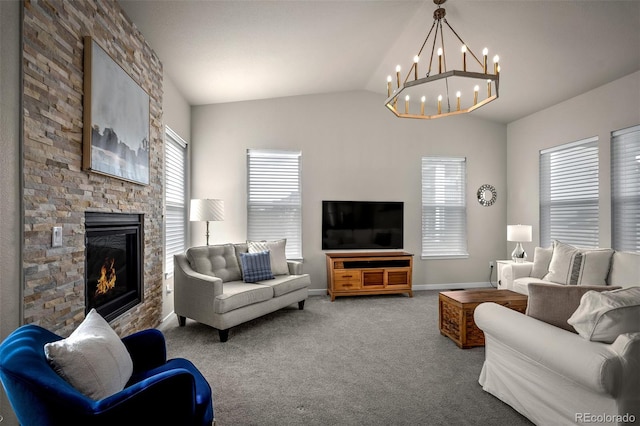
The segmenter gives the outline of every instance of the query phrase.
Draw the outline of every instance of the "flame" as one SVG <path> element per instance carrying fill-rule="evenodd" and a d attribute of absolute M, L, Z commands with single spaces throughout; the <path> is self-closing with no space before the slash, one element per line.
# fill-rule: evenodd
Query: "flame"
<path fill-rule="evenodd" d="M 105 262 L 101 268 L 101 275 L 98 281 L 96 290 L 95 295 L 105 294 L 111 289 L 115 286 L 116 280 L 116 271 L 114 267 L 115 259 L 111 258 L 106 258 Z"/>

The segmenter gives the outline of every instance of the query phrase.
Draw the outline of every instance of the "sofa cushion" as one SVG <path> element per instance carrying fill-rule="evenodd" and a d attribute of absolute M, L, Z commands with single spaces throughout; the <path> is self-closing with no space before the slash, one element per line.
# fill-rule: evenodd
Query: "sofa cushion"
<path fill-rule="evenodd" d="M 560 284 L 579 285 L 606 285 L 613 252 L 613 249 L 603 249 L 583 250 L 555 240 L 552 257 L 549 266 L 549 271 L 542 279 Z"/>
<path fill-rule="evenodd" d="M 569 286 L 553 284 L 531 283 L 528 286 L 528 302 L 526 311 L 526 315 L 530 316 L 539 320 L 575 333 L 576 331 L 567 321 L 578 307 L 581 299 L 584 294 L 589 291 L 608 291 L 620 288 L 618 287 L 613 288 L 609 286 Z"/>
<path fill-rule="evenodd" d="M 229 282 L 224 284 L 224 293 L 216 297 L 214 301 L 214 312 L 220 314 L 226 313 L 239 308 L 271 299 L 274 293 L 272 288 L 266 285 L 245 283 L 240 280 L 235 282 Z"/>
<path fill-rule="evenodd" d="M 637 286 L 640 282 L 640 253 L 633 252 L 615 251 L 612 257 L 611 266 L 608 279 L 608 284 L 626 287 Z"/>
<path fill-rule="evenodd" d="M 574 327 L 581 336 L 588 340 L 612 343 L 620 334 L 627 333 L 640 332 L 640 287 L 632 287 L 604 292 L 588 292 L 583 295 L 579 306 L 567 322 Z"/>
<path fill-rule="evenodd" d="M 123 390 L 133 373 L 133 363 L 131 357 L 124 344 L 102 316 L 92 309 L 87 315 L 83 321 L 71 334 L 68 338 L 45 344 L 44 349 L 46 358 L 57 373 L 84 395 L 95 400 L 100 400 Z"/>
<path fill-rule="evenodd" d="M 281 240 L 265 241 L 247 241 L 249 254 L 266 250 L 270 252 L 271 260 L 271 269 L 274 275 L 280 275 L 289 274 L 286 256 L 286 239 L 279 239 Z"/>
<path fill-rule="evenodd" d="M 240 253 L 243 281 L 249 283 L 254 283 L 258 281 L 272 279 L 274 278 L 271 268 L 270 255 L 269 251 L 263 251 L 255 253 Z"/>
<path fill-rule="evenodd" d="M 242 279 L 239 265 L 233 244 L 223 244 L 221 245 L 215 245 L 195 247 L 189 248 L 186 252 L 187 259 L 194 270 L 199 273 L 220 278 L 223 282 L 236 281 Z"/>
<path fill-rule="evenodd" d="M 293 276 L 294 275 L 283 276 L 285 275 L 276 276 L 274 280 L 262 281 L 259 283 L 273 287 L 274 297 L 278 297 L 296 290 L 310 286 L 310 278 L 308 274 Z"/>
<path fill-rule="evenodd" d="M 553 252 L 553 246 L 547 248 L 535 247 L 534 254 L 533 264 L 530 276 L 534 278 L 541 279 L 548 273 L 551 260 Z"/>
<path fill-rule="evenodd" d="M 548 281 L 543 280 L 530 277 L 523 277 L 513 280 L 513 291 L 523 294 L 528 295 L 528 287 L 531 283 L 550 284 L 554 285 L 559 286 L 559 284 Z"/>

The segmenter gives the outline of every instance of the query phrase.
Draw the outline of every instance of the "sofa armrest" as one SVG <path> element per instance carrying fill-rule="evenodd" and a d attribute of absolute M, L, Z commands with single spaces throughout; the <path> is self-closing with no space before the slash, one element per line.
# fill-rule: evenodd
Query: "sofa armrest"
<path fill-rule="evenodd" d="M 623 342 L 610 344 L 589 341 L 576 334 L 551 325 L 492 302 L 479 304 L 474 313 L 474 318 L 477 325 L 485 333 L 487 350 L 490 350 L 491 339 L 498 340 L 523 356 L 566 378 L 596 391 L 616 396 L 627 376 L 640 376 L 637 363 L 626 359 L 630 352 L 620 347 L 628 347 Z M 640 339 L 640 335 L 630 337 L 634 342 L 633 349 Z"/>
<path fill-rule="evenodd" d="M 303 266 L 302 262 L 297 261 L 287 260 L 287 263 L 290 275 L 302 275 L 303 273 L 302 266 Z"/>
<path fill-rule="evenodd" d="M 529 277 L 531 273 L 533 267 L 533 263 L 515 263 L 511 265 L 512 275 L 512 280 L 525 277 Z"/>
<path fill-rule="evenodd" d="M 174 310 L 177 315 L 194 319 L 205 318 L 209 317 L 213 311 L 214 303 L 216 297 L 223 294 L 223 281 L 219 278 L 199 273 L 192 269 L 185 255 L 180 254 L 174 256 Z"/>

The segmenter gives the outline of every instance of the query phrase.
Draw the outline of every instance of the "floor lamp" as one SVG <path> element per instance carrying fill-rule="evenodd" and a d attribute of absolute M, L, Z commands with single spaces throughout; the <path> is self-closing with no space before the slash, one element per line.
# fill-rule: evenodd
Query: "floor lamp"
<path fill-rule="evenodd" d="M 192 199 L 190 206 L 190 221 L 206 221 L 206 244 L 209 245 L 209 221 L 224 221 L 224 204 L 223 200 L 215 199 Z"/>

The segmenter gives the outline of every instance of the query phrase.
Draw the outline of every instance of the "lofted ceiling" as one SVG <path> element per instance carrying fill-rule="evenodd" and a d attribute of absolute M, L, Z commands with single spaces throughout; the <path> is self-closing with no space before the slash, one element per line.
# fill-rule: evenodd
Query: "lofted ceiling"
<path fill-rule="evenodd" d="M 407 70 L 433 22 L 434 1 L 314 0 L 260 1 L 242 0 L 165 0 L 161 1 L 119 0 L 124 10 L 159 56 L 166 73 L 191 106 L 291 96 L 361 90 L 381 93 L 381 109 L 386 93 L 386 78 L 399 63 Z M 500 54 L 500 99 L 471 114 L 501 123 L 507 123 L 595 88 L 640 69 L 640 1 L 591 0 L 449 0 L 444 5 L 448 21 L 477 55 L 487 46 L 491 55 Z M 459 52 L 459 46 L 446 47 L 448 55 Z"/>

